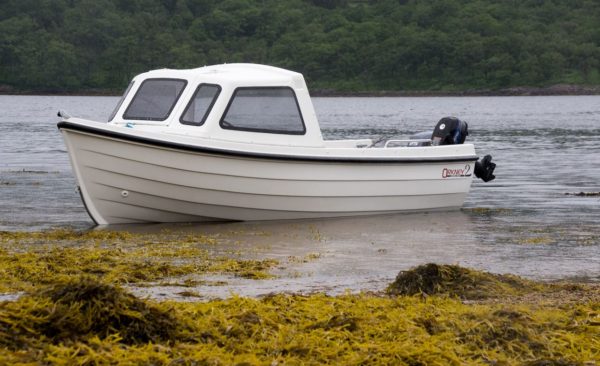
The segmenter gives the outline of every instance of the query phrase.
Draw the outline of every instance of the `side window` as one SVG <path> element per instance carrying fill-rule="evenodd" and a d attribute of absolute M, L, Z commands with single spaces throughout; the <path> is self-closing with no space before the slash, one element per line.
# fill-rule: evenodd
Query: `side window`
<path fill-rule="evenodd" d="M 301 135 L 305 134 L 306 130 L 294 92 L 290 87 L 267 87 L 245 88 L 236 89 L 228 106 L 220 122 L 220 126 L 225 129 L 271 133 Z"/>
<path fill-rule="evenodd" d="M 185 124 L 199 126 L 203 125 L 222 88 L 218 85 L 206 84 L 200 84 L 186 108 L 180 120 L 181 124 Z"/>
<path fill-rule="evenodd" d="M 134 83 L 132 80 L 122 96 L 114 109 L 111 114 L 108 120 L 109 122 L 113 120 L 115 118 L 116 114 L 117 113 L 126 97 L 134 84 Z"/>
<path fill-rule="evenodd" d="M 140 86 L 137 92 L 124 114 L 123 119 L 163 121 L 168 117 L 180 96 L 187 83 L 185 80 L 177 79 L 146 79 Z"/>

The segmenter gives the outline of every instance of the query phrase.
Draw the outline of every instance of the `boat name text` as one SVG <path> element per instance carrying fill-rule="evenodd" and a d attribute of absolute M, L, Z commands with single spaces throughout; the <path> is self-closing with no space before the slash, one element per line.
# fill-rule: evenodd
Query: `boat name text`
<path fill-rule="evenodd" d="M 442 178 L 463 177 L 468 177 L 472 175 L 471 172 L 471 166 L 467 164 L 464 168 L 450 169 L 452 168 L 443 168 L 442 173 Z"/>

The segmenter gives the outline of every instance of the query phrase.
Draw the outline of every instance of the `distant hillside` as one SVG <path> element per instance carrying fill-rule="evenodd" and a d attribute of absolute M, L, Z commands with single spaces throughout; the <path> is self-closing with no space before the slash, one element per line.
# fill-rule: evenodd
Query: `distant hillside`
<path fill-rule="evenodd" d="M 247 62 L 264 63 L 284 67 L 304 73 L 312 89 L 330 89 L 339 91 L 400 90 L 449 91 L 563 84 L 600 85 L 600 0 L 379 0 L 363 1 L 335 0 L 3 0 L 0 9 L 0 90 L 77 91 L 92 89 L 123 89 L 134 74 L 154 68 L 187 68 L 218 63 Z"/>

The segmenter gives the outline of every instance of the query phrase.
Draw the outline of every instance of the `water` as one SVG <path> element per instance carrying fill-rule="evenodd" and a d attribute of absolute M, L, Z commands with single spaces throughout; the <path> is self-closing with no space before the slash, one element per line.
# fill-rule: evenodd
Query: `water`
<path fill-rule="evenodd" d="M 410 214 L 360 218 L 286 222 L 198 224 L 182 226 L 178 229 L 213 233 L 240 232 L 239 237 L 223 244 L 223 251 L 240 248 L 257 257 L 282 258 L 320 253 L 318 260 L 288 265 L 277 280 L 264 281 L 232 280 L 226 288 L 206 289 L 218 295 L 225 291 L 254 295 L 285 289 L 305 291 L 326 289 L 333 292 L 346 290 L 380 289 L 401 270 L 425 262 L 454 263 L 501 273 L 507 272 L 542 280 L 569 279 L 600 281 L 600 197 L 576 197 L 565 193 L 600 192 L 600 96 L 562 97 L 319 98 L 313 100 L 326 139 L 399 137 L 431 129 L 442 116 L 455 115 L 469 122 L 469 141 L 474 143 L 479 155 L 492 154 L 497 165 L 496 180 L 489 183 L 475 182 L 462 210 L 448 213 Z M 106 121 L 118 97 L 76 97 L 0 96 L 0 230 L 34 230 L 67 226 L 82 229 L 93 227 L 78 196 L 64 145 L 56 126 L 58 109 L 64 109 L 74 116 Z M 165 225 L 122 228 L 128 230 L 161 230 Z"/>

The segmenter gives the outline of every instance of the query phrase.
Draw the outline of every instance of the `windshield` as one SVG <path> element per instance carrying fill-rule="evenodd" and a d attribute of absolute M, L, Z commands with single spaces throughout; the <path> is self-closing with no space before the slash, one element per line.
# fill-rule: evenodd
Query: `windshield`
<path fill-rule="evenodd" d="M 131 89 L 134 83 L 135 82 L 131 81 L 127 88 L 120 99 L 116 106 L 110 115 L 110 116 L 108 120 L 110 122 L 114 119 L 124 100 Z"/>
<path fill-rule="evenodd" d="M 220 123 L 221 127 L 225 129 L 255 132 L 301 135 L 305 134 L 306 130 L 294 92 L 290 87 L 241 87 L 236 89 Z"/>
<path fill-rule="evenodd" d="M 140 86 L 124 114 L 123 119 L 162 121 L 166 120 L 171 112 L 185 87 L 187 83 L 185 80 L 177 79 L 164 79 L 146 79 Z"/>
<path fill-rule="evenodd" d="M 200 126 L 204 123 L 221 90 L 221 87 L 217 85 L 207 84 L 201 84 L 198 88 L 180 119 L 180 123 L 184 124 Z"/>

